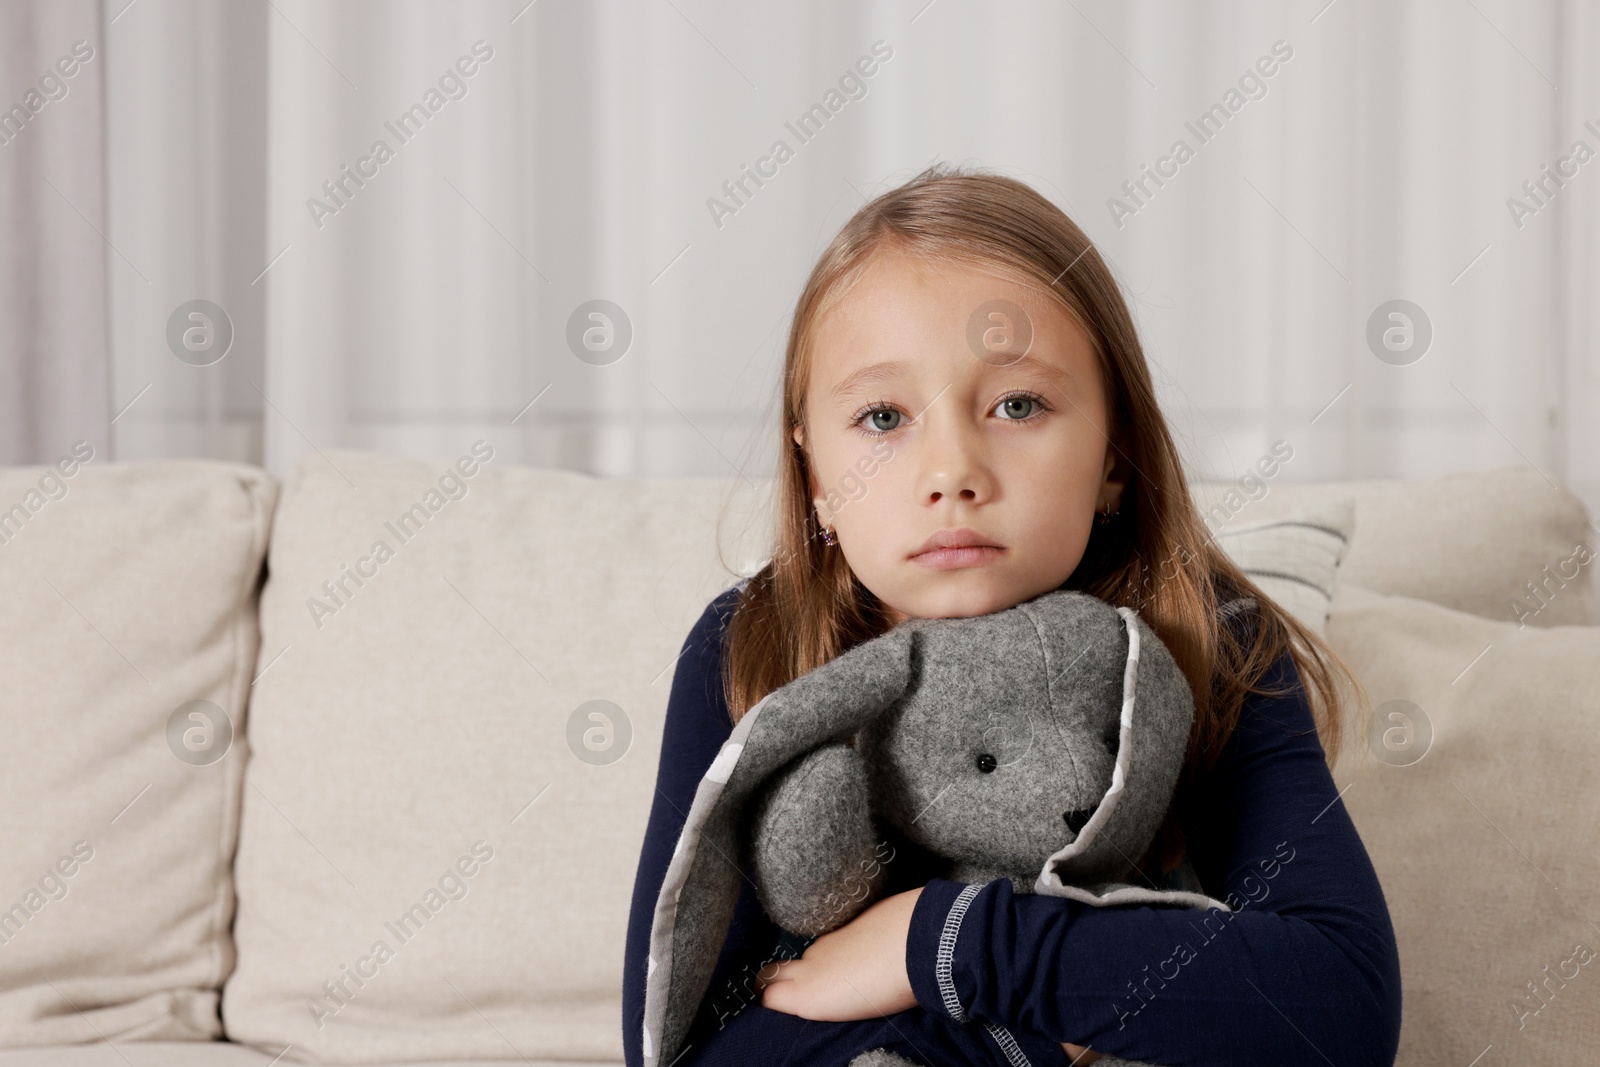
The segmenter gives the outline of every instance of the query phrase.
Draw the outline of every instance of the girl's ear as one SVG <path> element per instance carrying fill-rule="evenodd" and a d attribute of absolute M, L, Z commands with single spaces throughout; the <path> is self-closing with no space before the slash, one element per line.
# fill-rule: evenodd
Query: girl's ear
<path fill-rule="evenodd" d="M 823 506 L 825 502 L 822 497 L 816 495 L 817 491 L 817 486 L 812 469 L 810 458 L 806 453 L 806 445 L 803 425 L 797 424 L 792 431 L 792 438 L 802 451 L 802 463 L 806 478 L 808 495 L 812 496 L 812 502 L 820 524 L 826 526 L 830 520 L 823 514 Z"/>
<path fill-rule="evenodd" d="M 1103 470 L 1103 479 L 1098 499 L 1098 509 L 1115 513 L 1121 509 L 1125 479 L 1122 457 L 1114 444 L 1108 443 Z"/>

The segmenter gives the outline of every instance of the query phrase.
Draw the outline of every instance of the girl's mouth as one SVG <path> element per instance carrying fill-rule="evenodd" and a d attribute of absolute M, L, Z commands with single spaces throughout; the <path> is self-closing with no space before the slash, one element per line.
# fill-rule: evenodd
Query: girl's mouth
<path fill-rule="evenodd" d="M 1003 552 L 1003 548 L 990 545 L 950 548 L 936 548 L 911 557 L 913 563 L 931 569 L 944 570 L 978 566 L 991 562 Z"/>
<path fill-rule="evenodd" d="M 1005 549 L 973 528 L 964 526 L 937 530 L 908 558 L 926 568 L 944 570 L 984 565 L 994 559 Z"/>

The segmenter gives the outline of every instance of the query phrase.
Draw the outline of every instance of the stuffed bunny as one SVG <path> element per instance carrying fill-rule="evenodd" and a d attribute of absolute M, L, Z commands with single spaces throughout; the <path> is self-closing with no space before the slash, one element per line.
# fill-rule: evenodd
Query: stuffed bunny
<path fill-rule="evenodd" d="M 814 936 L 842 926 L 883 895 L 889 860 L 883 850 L 886 828 L 943 860 L 938 876 L 973 884 L 1009 877 L 1016 892 L 1061 892 L 1081 886 L 1100 902 L 1130 877 L 1167 811 L 1190 733 L 1194 702 L 1186 680 L 1165 647 L 1143 621 L 1085 593 L 1058 591 L 1000 612 L 971 618 L 909 621 L 923 644 L 907 694 L 850 737 L 823 744 L 774 774 L 755 802 L 749 829 L 750 873 L 764 908 L 783 929 Z M 852 1060 L 852 1067 L 909 1063 L 893 1053 L 878 1049 Z M 1103 1056 L 1102 1064 L 1130 1062 Z"/>
<path fill-rule="evenodd" d="M 1171 655 L 1135 612 L 1078 592 L 1059 589 L 1000 612 L 965 618 L 907 620 L 769 693 L 744 713 L 701 780 L 657 897 L 651 931 L 642 1031 L 645 1067 L 663 1067 L 681 1053 L 685 1035 L 704 995 L 746 877 L 776 924 L 796 934 L 816 934 L 841 926 L 880 894 L 887 877 L 880 828 L 888 828 L 940 859 L 947 878 L 974 883 L 1007 876 L 1016 890 L 1069 897 L 1097 906 L 1142 902 L 1232 909 L 1198 891 L 1198 882 L 1149 886 L 1128 881 L 1167 812 L 1186 751 L 1193 714 L 1193 695 Z M 852 1067 L 897 1063 L 888 1050 L 858 1056 Z M 1003 1026 L 979 1020 L 1003 1049 L 1016 1043 Z"/>

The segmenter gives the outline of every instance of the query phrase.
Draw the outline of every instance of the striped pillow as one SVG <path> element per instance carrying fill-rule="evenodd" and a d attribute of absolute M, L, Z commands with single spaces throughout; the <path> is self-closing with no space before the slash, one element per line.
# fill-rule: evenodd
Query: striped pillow
<path fill-rule="evenodd" d="M 1339 566 L 1347 552 L 1355 525 L 1355 501 L 1349 497 L 1316 503 L 1285 517 L 1255 523 L 1229 524 L 1212 531 L 1215 541 L 1261 590 L 1318 635 L 1323 635 L 1333 599 Z"/>

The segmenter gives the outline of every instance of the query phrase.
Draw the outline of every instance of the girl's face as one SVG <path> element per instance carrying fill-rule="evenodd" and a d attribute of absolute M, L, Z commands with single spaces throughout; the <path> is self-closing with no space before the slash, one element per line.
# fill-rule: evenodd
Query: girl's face
<path fill-rule="evenodd" d="M 876 255 L 856 284 L 817 323 L 802 426 L 794 434 L 810 457 L 811 493 L 822 525 L 833 525 L 840 550 L 858 579 L 887 607 L 891 625 L 912 617 L 972 616 L 1002 610 L 1062 586 L 1084 555 L 1096 510 L 1118 509 L 1123 482 L 1111 480 L 1116 453 L 1110 444 L 1101 377 L 1090 342 L 1070 316 L 1047 296 L 998 274 L 888 251 Z M 987 547 L 924 552 L 927 541 L 938 532 L 970 532 Z"/>

